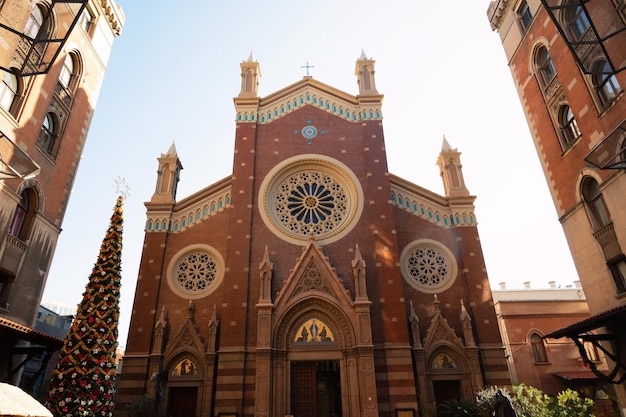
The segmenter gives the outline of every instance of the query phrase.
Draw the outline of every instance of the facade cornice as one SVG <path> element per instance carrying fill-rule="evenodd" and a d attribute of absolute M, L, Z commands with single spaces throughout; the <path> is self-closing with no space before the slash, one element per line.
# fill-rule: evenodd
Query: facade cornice
<path fill-rule="evenodd" d="M 232 177 L 229 176 L 193 194 L 178 202 L 171 205 L 149 203 L 145 203 L 148 209 L 146 225 L 146 232 L 180 232 L 187 229 L 212 217 L 230 207 L 231 197 L 231 187 Z"/>
<path fill-rule="evenodd" d="M 100 0 L 100 5 L 102 9 L 103 13 L 106 17 L 110 27 L 112 31 L 116 36 L 120 36 L 126 19 L 125 15 L 121 7 L 116 4 L 114 0 Z"/>
<path fill-rule="evenodd" d="M 508 6 L 511 0 L 495 0 L 490 3 L 487 13 L 489 21 L 491 25 L 492 30 L 498 30 L 500 26 L 502 19 L 506 12 Z"/>
<path fill-rule="evenodd" d="M 304 79 L 263 98 L 234 98 L 237 115 L 237 123 L 253 123 L 268 124 L 307 105 L 311 105 L 349 121 L 355 123 L 367 120 L 382 120 L 382 105 L 383 95 L 365 96 L 354 96 L 315 80 L 310 77 L 305 77 Z"/>
<path fill-rule="evenodd" d="M 390 201 L 395 206 L 409 212 L 430 222 L 443 227 L 475 227 L 477 224 L 474 205 L 475 197 L 473 196 L 449 198 L 444 197 L 392 174 L 389 174 L 392 195 Z"/>

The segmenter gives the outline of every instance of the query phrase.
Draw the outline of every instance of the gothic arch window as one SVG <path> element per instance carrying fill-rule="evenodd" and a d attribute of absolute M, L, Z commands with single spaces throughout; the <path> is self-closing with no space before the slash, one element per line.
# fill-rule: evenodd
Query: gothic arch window
<path fill-rule="evenodd" d="M 35 39 L 43 23 L 44 19 L 44 11 L 41 5 L 36 5 L 32 10 L 27 20 L 26 24 L 24 28 L 24 34 L 30 38 Z"/>
<path fill-rule="evenodd" d="M 578 0 L 569 0 L 563 16 L 566 29 L 570 38 L 570 40 L 577 41 L 581 40 L 590 28 L 590 23 L 587 15 L 581 6 L 574 6 L 578 4 Z"/>
<path fill-rule="evenodd" d="M 535 64 L 540 84 L 545 91 L 557 74 L 553 63 L 549 53 L 546 47 L 542 45 L 537 50 L 535 56 Z"/>
<path fill-rule="evenodd" d="M 67 54 L 59 77 L 59 82 L 63 88 L 70 94 L 73 95 L 79 83 L 82 72 L 82 62 L 79 52 L 74 51 Z"/>
<path fill-rule="evenodd" d="M 325 344 L 336 343 L 335 337 L 329 325 L 317 317 L 312 317 L 298 327 L 295 333 L 293 344 L 305 344 L 309 345 L 318 344 Z"/>
<path fill-rule="evenodd" d="M 371 88 L 370 72 L 369 71 L 366 67 L 362 71 L 363 90 L 370 90 Z"/>
<path fill-rule="evenodd" d="M 173 366 L 170 372 L 170 376 L 175 378 L 180 377 L 199 377 L 199 368 L 195 361 L 190 358 L 183 358 L 177 361 Z"/>
<path fill-rule="evenodd" d="M 592 83 L 602 107 L 608 106 L 622 90 L 608 61 L 601 59 L 596 62 L 593 66 L 592 77 Z"/>
<path fill-rule="evenodd" d="M 223 279 L 225 271 L 225 264 L 222 256 L 216 249 L 208 245 L 196 244 L 183 249 L 176 254 L 169 263 L 167 275 L 168 285 L 173 292 L 184 299 L 197 299 L 205 297 L 214 292 L 221 283 Z"/>
<path fill-rule="evenodd" d="M 534 332 L 529 336 L 529 341 L 533 352 L 535 363 L 544 363 L 548 362 L 547 354 L 544 341 L 542 337 L 538 333 Z"/>
<path fill-rule="evenodd" d="M 593 177 L 587 176 L 581 181 L 581 193 L 594 231 L 597 231 L 608 225 L 611 221 L 609 211 L 597 182 Z"/>
<path fill-rule="evenodd" d="M 413 241 L 403 249 L 400 258 L 402 275 L 407 283 L 417 290 L 421 292 L 433 294 L 440 293 L 450 288 L 456 279 L 458 268 L 456 260 L 452 252 L 444 245 L 439 242 L 427 239 Z"/>
<path fill-rule="evenodd" d="M 10 112 L 15 99 L 18 94 L 19 88 L 18 79 L 13 73 L 1 71 L 3 74 L 3 78 L 0 84 L 0 107 Z"/>
<path fill-rule="evenodd" d="M 430 371 L 455 371 L 459 369 L 459 366 L 454 356 L 446 352 L 437 352 L 434 356 L 430 363 Z"/>
<path fill-rule="evenodd" d="M 74 75 L 75 69 L 74 58 L 73 60 L 72 54 L 67 54 L 67 55 L 63 63 L 62 69 L 59 78 L 59 82 L 64 86 L 62 87 L 68 88 L 71 80 Z"/>
<path fill-rule="evenodd" d="M 38 142 L 39 147 L 45 151 L 49 155 L 53 157 L 55 156 L 58 149 L 59 127 L 59 120 L 55 113 L 50 112 L 45 115 L 39 135 Z"/>
<path fill-rule="evenodd" d="M 558 117 L 560 136 L 563 149 L 567 149 L 573 145 L 574 143 L 581 135 L 579 128 L 572 111 L 569 105 L 565 104 L 560 105 Z"/>
<path fill-rule="evenodd" d="M 38 206 L 38 195 L 35 189 L 28 187 L 21 192 L 20 199 L 16 207 L 14 215 L 11 224 L 9 234 L 24 242 L 28 239 L 35 217 Z"/>

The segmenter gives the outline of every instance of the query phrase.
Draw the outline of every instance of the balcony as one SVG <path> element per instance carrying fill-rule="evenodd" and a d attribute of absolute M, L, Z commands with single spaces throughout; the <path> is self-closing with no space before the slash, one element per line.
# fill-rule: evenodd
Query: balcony
<path fill-rule="evenodd" d="M 28 245 L 12 235 L 7 234 L 4 239 L 0 248 L 0 268 L 13 276 L 17 275 L 23 262 L 24 256 L 28 248 Z"/>

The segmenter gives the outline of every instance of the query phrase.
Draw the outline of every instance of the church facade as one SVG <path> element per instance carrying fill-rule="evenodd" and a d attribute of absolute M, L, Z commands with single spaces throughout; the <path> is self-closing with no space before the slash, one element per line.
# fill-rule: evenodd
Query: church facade
<path fill-rule="evenodd" d="M 236 133 L 232 175 L 177 202 L 176 188 L 182 166 L 174 145 L 158 159 L 157 185 L 147 208 L 145 236 L 130 329 L 117 400 L 118 411 L 145 393 L 155 398 L 158 416 L 337 416 L 350 417 L 399 416 L 437 416 L 436 405 L 448 399 L 471 399 L 486 385 L 511 384 L 474 215 L 474 198 L 465 186 L 459 152 L 444 140 L 438 162 L 446 192 L 443 197 L 388 172 L 382 122 L 382 95 L 376 90 L 374 60 L 362 54 L 356 63 L 358 95 L 349 94 L 307 77 L 265 97 L 258 97 L 260 66 L 252 57 L 241 63 L 241 91 L 235 99 Z"/>

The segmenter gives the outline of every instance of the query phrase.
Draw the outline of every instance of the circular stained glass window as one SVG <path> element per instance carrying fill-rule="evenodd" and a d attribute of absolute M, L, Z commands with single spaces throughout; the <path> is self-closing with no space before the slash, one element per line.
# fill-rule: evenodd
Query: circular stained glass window
<path fill-rule="evenodd" d="M 319 241 L 332 241 L 341 237 L 353 227 L 360 214 L 362 193 L 357 181 L 349 169 L 337 161 L 330 161 L 327 157 L 309 155 L 286 161 L 267 175 L 261 187 L 260 200 L 263 219 L 274 233 L 295 243 L 303 243 L 312 235 Z"/>
<path fill-rule="evenodd" d="M 439 293 L 449 288 L 456 278 L 457 270 L 457 266 L 456 261 L 451 251 L 439 242 L 431 240 L 420 240 L 413 242 L 406 246 L 401 255 L 401 267 L 404 278 L 410 285 L 422 292 L 433 293 Z"/>
<path fill-rule="evenodd" d="M 203 297 L 213 292 L 222 280 L 224 273 L 224 263 L 222 257 L 216 250 L 209 246 L 205 245 L 195 245 L 179 252 L 173 259 L 168 270 L 168 282 L 172 290 L 180 296 L 189 299 L 195 299 Z"/>

